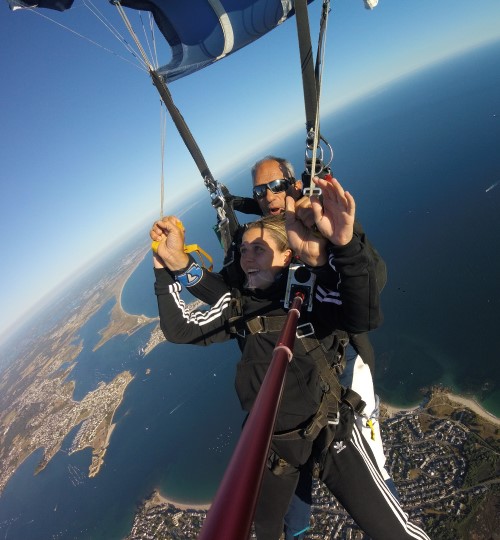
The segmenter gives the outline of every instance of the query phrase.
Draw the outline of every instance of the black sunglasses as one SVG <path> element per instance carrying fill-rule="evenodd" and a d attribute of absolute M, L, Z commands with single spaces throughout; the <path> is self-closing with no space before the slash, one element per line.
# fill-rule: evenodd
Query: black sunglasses
<path fill-rule="evenodd" d="M 258 185 L 253 187 L 253 195 L 255 199 L 260 199 L 264 198 L 268 189 L 275 194 L 283 192 L 287 190 L 295 181 L 294 179 L 284 179 L 280 179 L 274 180 L 265 184 Z"/>

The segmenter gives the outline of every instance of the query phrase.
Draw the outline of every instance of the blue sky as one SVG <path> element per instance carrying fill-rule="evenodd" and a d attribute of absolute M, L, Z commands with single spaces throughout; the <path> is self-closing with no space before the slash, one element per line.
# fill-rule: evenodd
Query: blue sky
<path fill-rule="evenodd" d="M 0 236 L 2 260 L 0 267 L 0 335 L 56 288 L 83 269 L 104 250 L 158 215 L 160 196 L 160 109 L 158 96 L 145 72 L 139 70 L 130 55 L 79 0 L 75 0 L 73 9 L 62 14 L 47 10 L 11 12 L 5 2 L 0 3 L 0 46 L 2 81 L 0 88 Z M 381 0 L 373 12 L 364 9 L 362 0 L 334 0 L 329 22 L 323 81 L 322 110 L 325 114 L 403 75 L 451 55 L 500 38 L 500 2 L 496 0 Z M 251 46 L 202 71 L 171 84 L 171 92 L 192 131 L 214 175 L 218 177 L 260 146 L 264 155 L 273 141 L 304 125 L 304 110 L 295 23 L 292 19 Z M 167 126 L 165 157 L 166 210 L 203 185 L 200 176 L 171 122 Z M 315 40 L 321 2 L 317 0 L 310 7 L 310 17 Z M 102 0 L 98 5 L 102 12 L 116 21 L 113 6 Z M 59 26 L 59 22 L 105 47 L 99 47 Z M 159 59 L 168 60 L 167 50 L 162 50 Z M 209 197 L 203 187 L 199 197 Z"/>

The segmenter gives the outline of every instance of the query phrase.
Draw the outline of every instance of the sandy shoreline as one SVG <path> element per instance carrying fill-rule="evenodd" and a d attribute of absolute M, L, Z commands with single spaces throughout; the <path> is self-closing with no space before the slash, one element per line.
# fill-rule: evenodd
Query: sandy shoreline
<path fill-rule="evenodd" d="M 469 398 L 455 394 L 447 392 L 446 395 L 451 402 L 457 403 L 466 407 L 472 410 L 476 414 L 487 420 L 492 423 L 500 426 L 500 418 L 497 417 L 483 408 L 474 398 Z"/>
<path fill-rule="evenodd" d="M 173 499 L 161 495 L 158 489 L 156 489 L 151 500 L 154 505 L 165 504 L 169 504 L 174 506 L 182 510 L 194 509 L 195 510 L 210 510 L 211 503 L 198 504 L 188 503 L 182 503 Z"/>
<path fill-rule="evenodd" d="M 421 407 L 421 403 L 417 404 L 413 406 L 406 407 L 402 407 L 394 405 L 392 405 L 386 402 L 381 402 L 381 404 L 387 411 L 390 417 L 391 416 L 392 416 L 402 412 L 407 413 L 414 411 L 416 411 Z"/>
<path fill-rule="evenodd" d="M 121 312 L 127 315 L 131 315 L 123 309 L 122 302 L 122 296 L 126 285 L 128 281 L 133 274 L 148 255 L 148 253 L 151 253 L 151 249 L 149 245 L 147 247 L 140 249 L 136 260 L 133 265 L 129 268 L 127 273 L 123 276 L 123 280 L 118 291 L 116 295 L 117 304 Z M 151 266 L 153 269 L 153 263 L 151 260 Z M 144 314 L 140 316 L 146 317 Z"/>
<path fill-rule="evenodd" d="M 452 403 L 460 405 L 470 409 L 476 414 L 482 418 L 496 425 L 500 425 L 500 419 L 482 407 L 474 398 L 470 398 L 449 392 L 445 392 L 445 395 Z M 400 407 L 383 402 L 382 404 L 386 409 L 389 415 L 392 416 L 401 412 L 408 413 L 416 411 L 422 407 L 421 403 L 408 407 Z"/>
<path fill-rule="evenodd" d="M 101 339 L 95 346 L 93 351 L 97 350 L 110 340 L 118 335 L 131 335 L 144 326 L 156 321 L 157 317 L 152 318 L 145 315 L 130 314 L 124 310 L 122 303 L 122 298 L 125 286 L 132 275 L 147 256 L 150 249 L 149 247 L 137 251 L 131 256 L 132 261 L 126 271 L 124 271 L 114 285 L 111 292 L 116 300 L 116 302 L 111 311 L 110 320 L 106 327 L 100 330 Z"/>

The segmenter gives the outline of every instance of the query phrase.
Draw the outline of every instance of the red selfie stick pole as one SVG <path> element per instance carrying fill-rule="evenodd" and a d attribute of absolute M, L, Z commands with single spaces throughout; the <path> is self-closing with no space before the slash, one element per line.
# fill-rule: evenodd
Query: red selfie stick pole
<path fill-rule="evenodd" d="M 238 442 L 202 528 L 199 540 L 245 540 L 249 537 L 264 470 L 268 457 L 268 453 L 284 386 L 287 366 L 292 357 L 297 325 L 304 297 L 303 293 L 298 292 L 292 304 L 274 350 L 271 362 L 254 404 L 242 431 Z"/>

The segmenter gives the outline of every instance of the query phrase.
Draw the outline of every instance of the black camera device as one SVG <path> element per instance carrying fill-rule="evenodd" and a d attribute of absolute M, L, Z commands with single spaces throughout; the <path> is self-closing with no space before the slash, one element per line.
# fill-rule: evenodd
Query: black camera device
<path fill-rule="evenodd" d="M 289 271 L 285 297 L 284 307 L 289 309 L 297 293 L 301 293 L 304 297 L 302 306 L 307 308 L 308 312 L 312 310 L 313 302 L 313 291 L 316 277 L 309 268 L 300 263 L 291 263 L 289 267 Z"/>

